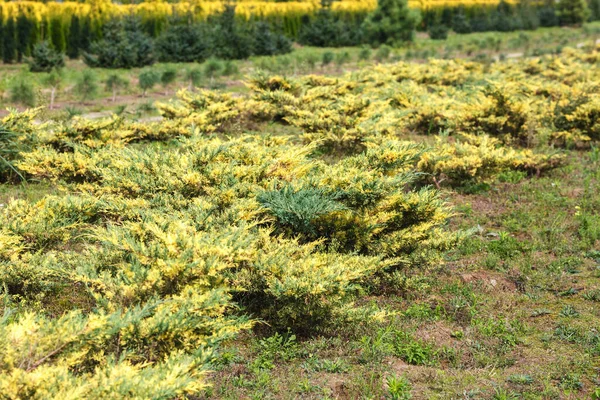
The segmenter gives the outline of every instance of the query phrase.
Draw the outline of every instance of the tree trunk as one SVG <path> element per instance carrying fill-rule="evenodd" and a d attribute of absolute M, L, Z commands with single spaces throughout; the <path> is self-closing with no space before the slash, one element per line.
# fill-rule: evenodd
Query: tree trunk
<path fill-rule="evenodd" d="M 50 106 L 49 107 L 51 111 L 54 107 L 55 98 L 56 88 L 54 87 L 51 88 Z"/>

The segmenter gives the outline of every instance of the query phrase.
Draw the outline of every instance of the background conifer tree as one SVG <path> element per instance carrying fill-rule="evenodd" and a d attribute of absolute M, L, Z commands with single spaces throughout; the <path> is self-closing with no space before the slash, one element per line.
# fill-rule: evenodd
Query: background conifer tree
<path fill-rule="evenodd" d="M 250 57 L 252 50 L 252 39 L 248 32 L 235 15 L 235 5 L 227 4 L 222 13 L 214 17 L 212 21 L 215 25 L 212 37 L 212 52 L 215 57 L 222 59 L 244 59 Z"/>
<path fill-rule="evenodd" d="M 561 25 L 580 25 L 588 21 L 591 14 L 586 0 L 560 0 L 556 7 L 559 20 Z"/>
<path fill-rule="evenodd" d="M 24 56 L 29 56 L 31 53 L 31 44 L 33 23 L 28 17 L 21 13 L 16 20 L 16 39 L 17 61 L 20 62 L 22 61 Z"/>
<path fill-rule="evenodd" d="M 386 44 L 393 45 L 405 42 L 413 41 L 416 28 L 420 21 L 420 15 L 417 11 L 409 9 L 408 5 L 406 0 L 379 0 L 377 8 L 372 13 L 368 15 L 362 25 L 367 39 L 371 44 L 376 45 Z"/>
<path fill-rule="evenodd" d="M 46 41 L 36 44 L 33 50 L 31 60 L 28 60 L 31 72 L 49 72 L 53 70 L 62 68 L 65 64 L 63 55 L 57 51 Z"/>
<path fill-rule="evenodd" d="M 4 42 L 3 38 L 4 38 L 3 32 L 4 34 L 4 23 L 2 20 L 2 18 L 0 18 L 0 58 L 2 58 L 3 54 Z"/>
<path fill-rule="evenodd" d="M 66 43 L 65 36 L 63 28 L 63 23 L 59 18 L 55 18 L 50 21 L 50 37 L 52 44 L 55 50 L 60 53 L 64 53 L 66 48 Z"/>
<path fill-rule="evenodd" d="M 82 52 L 86 52 L 89 51 L 92 39 L 93 32 L 91 24 L 91 19 L 88 17 L 83 19 L 83 21 L 81 24 L 81 32 L 79 45 Z"/>
<path fill-rule="evenodd" d="M 78 16 L 74 15 L 73 14 L 69 28 L 67 40 L 67 47 L 66 51 L 69 58 L 74 59 L 78 58 L 80 54 L 82 36 L 80 20 Z"/>
<path fill-rule="evenodd" d="M 4 26 L 2 39 L 3 43 L 3 63 L 13 63 L 16 59 L 16 49 L 15 45 L 16 39 L 15 26 L 15 22 L 13 18 L 9 18 Z"/>

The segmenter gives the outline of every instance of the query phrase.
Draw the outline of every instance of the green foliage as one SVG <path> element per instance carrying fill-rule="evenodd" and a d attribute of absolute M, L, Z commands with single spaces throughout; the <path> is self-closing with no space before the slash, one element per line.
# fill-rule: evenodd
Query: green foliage
<path fill-rule="evenodd" d="M 346 50 L 345 52 L 339 53 L 337 55 L 335 59 L 336 64 L 340 67 L 350 61 L 350 55 Z"/>
<path fill-rule="evenodd" d="M 560 0 L 555 8 L 561 25 L 580 25 L 588 20 L 591 14 L 586 0 Z"/>
<path fill-rule="evenodd" d="M 204 72 L 203 70 L 204 75 L 212 80 L 222 71 L 223 67 L 223 63 L 222 61 L 215 58 L 210 58 L 203 64 L 204 68 Z"/>
<path fill-rule="evenodd" d="M 508 377 L 508 381 L 512 383 L 523 385 L 528 385 L 533 384 L 534 380 L 530 375 L 524 374 L 513 374 Z"/>
<path fill-rule="evenodd" d="M 277 332 L 272 336 L 258 340 L 256 348 L 257 347 L 259 363 L 263 365 L 267 364 L 267 363 L 272 365 L 275 361 L 289 361 L 294 359 L 298 356 L 300 349 L 299 343 L 296 340 L 296 336 L 289 331 L 287 333 L 281 334 Z"/>
<path fill-rule="evenodd" d="M 497 5 L 495 10 L 490 16 L 490 23 L 491 27 L 495 30 L 504 32 L 509 31 L 513 31 L 522 27 L 519 26 L 520 21 L 516 17 L 512 5 L 505 1 L 501 0 Z"/>
<path fill-rule="evenodd" d="M 586 291 L 586 292 L 582 294 L 583 298 L 589 301 L 600 302 L 600 290 L 595 289 L 595 290 Z"/>
<path fill-rule="evenodd" d="M 323 66 L 326 66 L 333 62 L 335 55 L 334 53 L 330 51 L 327 51 L 323 53 L 321 62 Z"/>
<path fill-rule="evenodd" d="M 92 29 L 92 22 L 90 17 L 84 17 L 81 26 L 81 34 L 79 40 L 79 44 L 81 52 L 88 52 L 90 49 L 91 43 L 94 37 L 96 37 Z"/>
<path fill-rule="evenodd" d="M 600 215 L 584 210 L 578 207 L 575 217 L 579 225 L 578 232 L 581 239 L 586 242 L 590 244 L 594 243 L 598 240 L 600 240 Z"/>
<path fill-rule="evenodd" d="M 201 24 L 190 24 L 185 21 L 174 20 L 172 24 L 156 39 L 155 47 L 159 60 L 165 62 L 202 62 L 207 58 L 216 58 L 229 60 L 247 58 L 251 55 L 275 55 L 289 53 L 292 49 L 292 43 L 288 38 L 274 30 L 271 24 L 265 21 L 251 22 L 244 22 L 235 16 L 235 7 L 227 6 L 222 13 L 208 17 L 208 21 Z"/>
<path fill-rule="evenodd" d="M 418 12 L 409 8 L 406 0 L 379 0 L 376 10 L 369 14 L 363 23 L 362 28 L 368 42 L 377 46 L 384 44 L 393 45 L 398 45 L 405 42 L 413 42 L 415 30 L 420 21 L 420 17 Z"/>
<path fill-rule="evenodd" d="M 197 25 L 187 24 L 174 24 L 167 27 L 155 41 L 155 48 L 159 62 L 203 62 L 207 56 L 209 51 L 209 38 L 205 30 L 201 27 Z"/>
<path fill-rule="evenodd" d="M 460 34 L 464 34 L 471 33 L 471 26 L 469 21 L 463 9 L 459 9 L 453 17 L 451 27 L 454 32 Z"/>
<path fill-rule="evenodd" d="M 20 62 L 23 60 L 24 56 L 29 56 L 31 52 L 32 48 L 31 44 L 32 40 L 32 36 L 34 36 L 35 23 L 29 18 L 23 14 L 22 14 L 17 17 L 16 22 L 16 29 L 17 51 L 17 61 Z"/>
<path fill-rule="evenodd" d="M 62 18 L 54 18 L 49 21 L 50 27 L 50 42 L 55 51 L 59 53 L 64 53 L 66 49 L 66 41 L 65 34 L 63 26 Z"/>
<path fill-rule="evenodd" d="M 244 273 L 239 275 L 240 283 L 244 289 L 243 294 L 248 310 L 258 317 L 265 319 L 276 329 L 292 328 L 297 332 L 307 335 L 314 331 L 331 327 L 344 320 L 356 318 L 358 310 L 350 305 L 359 288 L 358 284 L 385 266 L 379 258 L 329 254 L 318 251 L 315 244 L 300 246 L 298 242 L 279 240 L 274 246 L 265 248 L 265 255 L 260 257 L 254 265 L 254 274 Z"/>
<path fill-rule="evenodd" d="M 65 63 L 63 55 L 57 51 L 47 42 L 41 42 L 36 44 L 33 50 L 31 59 L 29 61 L 29 68 L 31 72 L 49 72 L 64 67 Z"/>
<path fill-rule="evenodd" d="M 75 85 L 74 89 L 77 94 L 82 102 L 92 99 L 98 92 L 98 88 L 97 77 L 93 70 L 89 69 L 84 69 L 78 78 Z"/>
<path fill-rule="evenodd" d="M 411 391 L 412 387 L 410 383 L 406 378 L 402 377 L 398 377 L 391 375 L 387 377 L 386 382 L 388 390 L 388 398 L 394 400 L 410 400 L 412 397 Z"/>
<path fill-rule="evenodd" d="M 142 95 L 145 97 L 148 90 L 152 89 L 153 87 L 161 81 L 161 73 L 153 69 L 145 69 L 139 74 L 138 79 L 138 86 L 142 89 L 143 93 Z"/>
<path fill-rule="evenodd" d="M 281 34 L 273 31 L 270 25 L 266 22 L 261 22 L 256 23 L 253 29 L 254 40 L 252 51 L 254 55 L 262 56 L 284 54 L 288 53 L 292 51 L 292 43 L 288 38 Z"/>
<path fill-rule="evenodd" d="M 185 70 L 185 78 L 189 83 L 189 90 L 191 90 L 194 86 L 198 86 L 200 85 L 202 80 L 203 74 L 201 69 L 197 67 L 191 67 Z"/>
<path fill-rule="evenodd" d="M 0 121 L 0 182 L 5 182 L 10 181 L 17 177 L 23 181 L 24 177 L 14 164 L 20 157 L 20 153 L 27 150 L 31 144 L 27 137 L 33 131 L 33 119 L 36 115 L 36 111 L 29 111 L 20 115 L 15 112 L 11 112 Z M 0 259 L 1 261 L 3 252 L 13 252 L 6 246 L 4 251 L 0 251 Z M 16 244 L 10 242 L 8 244 Z"/>
<path fill-rule="evenodd" d="M 363 37 L 362 30 L 360 26 L 360 19 L 356 22 L 351 21 L 347 21 L 334 15 L 334 14 L 327 5 L 319 9 L 315 15 L 309 18 L 302 25 L 299 33 L 298 40 L 301 44 L 322 47 L 336 47 L 351 46 L 359 44 L 363 42 Z"/>
<path fill-rule="evenodd" d="M 494 393 L 492 399 L 495 400 L 515 400 L 519 399 L 519 395 L 506 389 L 505 389 L 498 387 L 494 389 Z"/>
<path fill-rule="evenodd" d="M 540 26 L 545 27 L 550 27 L 559 25 L 559 18 L 556 12 L 556 9 L 553 4 L 549 4 L 542 7 L 537 12 L 540 23 Z"/>
<path fill-rule="evenodd" d="M 359 342 L 361 353 L 359 360 L 362 363 L 377 362 L 381 362 L 385 356 L 393 354 L 393 346 L 391 342 L 391 338 L 393 333 L 389 327 L 377 329 L 373 334 L 360 337 Z"/>
<path fill-rule="evenodd" d="M 252 37 L 247 26 L 244 26 L 235 15 L 235 6 L 231 4 L 226 4 L 221 14 L 209 17 L 209 22 L 212 26 L 211 33 L 211 53 L 214 57 L 222 59 L 247 59 L 252 53 Z"/>
<path fill-rule="evenodd" d="M 573 373 L 568 373 L 560 378 L 560 386 L 565 389 L 570 390 L 574 390 L 578 391 L 583 389 L 584 385 L 580 378 L 579 374 Z"/>
<path fill-rule="evenodd" d="M 321 189 L 315 188 L 303 188 L 296 190 L 290 186 L 285 186 L 281 189 L 259 193 L 257 197 L 258 202 L 277 218 L 278 223 L 281 229 L 288 230 L 295 233 L 313 236 L 316 234 L 316 229 L 312 222 L 322 216 L 346 209 L 343 205 L 335 201 L 335 197 Z"/>
<path fill-rule="evenodd" d="M 579 316 L 580 314 L 573 306 L 567 305 L 563 307 L 564 308 L 560 311 L 559 315 L 563 317 L 570 318 L 575 318 Z"/>
<path fill-rule="evenodd" d="M 44 78 L 44 83 L 52 88 L 59 88 L 63 82 L 63 78 L 62 71 L 54 69 Z"/>
<path fill-rule="evenodd" d="M 222 76 L 231 76 L 239 73 L 239 70 L 237 65 L 235 61 L 231 60 L 226 60 L 223 64 Z"/>
<path fill-rule="evenodd" d="M 80 23 L 80 19 L 77 15 L 73 15 L 70 22 L 68 32 L 66 39 L 66 52 L 67 56 L 71 59 L 75 59 L 79 57 L 81 53 L 82 47 L 82 28 Z"/>
<path fill-rule="evenodd" d="M 63 81 L 63 76 L 60 70 L 53 69 L 43 80 L 44 84 L 50 87 L 51 92 L 50 95 L 50 101 L 49 108 L 53 110 L 56 96 L 56 93 L 60 87 Z"/>
<path fill-rule="evenodd" d="M 344 360 L 340 359 L 336 359 L 332 360 L 326 359 L 322 360 L 315 358 L 311 358 L 306 362 L 304 363 L 303 367 L 308 370 L 319 372 L 336 373 L 345 373 L 349 371 L 350 367 Z"/>
<path fill-rule="evenodd" d="M 108 76 L 105 81 L 105 90 L 112 93 L 112 99 L 113 103 L 115 103 L 118 90 L 127 86 L 129 82 L 119 74 L 113 73 Z"/>
<path fill-rule="evenodd" d="M 390 56 L 392 50 L 390 46 L 384 44 L 378 47 L 375 55 L 375 59 L 380 62 L 386 61 Z"/>
<path fill-rule="evenodd" d="M 442 24 L 437 24 L 431 26 L 428 31 L 429 35 L 430 38 L 436 40 L 445 40 L 447 39 L 449 30 L 448 27 Z"/>
<path fill-rule="evenodd" d="M 171 67 L 166 67 L 162 72 L 160 78 L 160 82 L 166 90 L 169 85 L 170 85 L 176 80 L 177 76 L 177 71 L 175 68 Z"/>
<path fill-rule="evenodd" d="M 2 34 L 2 47 L 3 63 L 8 64 L 13 62 L 17 60 L 16 38 L 16 31 L 15 22 L 13 18 L 8 18 L 5 22 L 3 26 Z"/>
<path fill-rule="evenodd" d="M 128 17 L 123 19 L 114 19 L 105 24 L 103 34 L 102 40 L 92 43 L 89 52 L 84 53 L 84 59 L 87 65 L 94 67 L 113 68 L 128 68 L 141 67 L 153 64 L 155 60 L 154 53 L 154 46 L 152 40 L 143 32 L 141 24 L 135 17 Z"/>
<path fill-rule="evenodd" d="M 0 18 L 0 55 L 3 55 L 4 39 L 4 34 L 3 36 L 4 28 L 4 20 L 3 22 Z"/>
<path fill-rule="evenodd" d="M 7 351 L 2 354 L 2 376 L 0 380 L 4 395 L 16 398 L 26 397 L 36 399 L 61 396 L 70 393 L 92 398 L 104 397 L 108 392 L 112 396 L 169 399 L 185 393 L 197 393 L 205 387 L 203 365 L 207 363 L 209 352 L 204 347 L 207 341 L 213 342 L 227 337 L 238 330 L 240 325 L 233 320 L 221 319 L 219 311 L 227 301 L 221 294 L 208 292 L 205 296 L 185 293 L 162 302 L 150 301 L 144 306 L 108 313 L 92 313 L 84 316 L 80 311 L 68 312 L 59 318 L 50 320 L 40 315 L 26 313 L 16 316 L 5 313 L 0 326 L 0 342 L 9 344 Z M 165 335 L 166 332 L 177 332 L 177 336 Z"/>
<path fill-rule="evenodd" d="M 370 60 L 372 52 L 370 48 L 366 47 L 362 47 L 359 53 L 359 60 L 364 61 Z"/>
<path fill-rule="evenodd" d="M 12 82 L 9 87 L 10 98 L 13 103 L 21 104 L 28 107 L 35 107 L 37 99 L 37 95 L 34 87 L 30 79 L 26 79 L 25 77 L 19 77 Z"/>
<path fill-rule="evenodd" d="M 412 335 L 403 332 L 399 332 L 395 334 L 394 343 L 394 351 L 396 356 L 397 356 L 407 363 L 414 365 L 432 365 L 435 361 L 436 353 L 432 345 L 423 342 L 415 339 Z"/>

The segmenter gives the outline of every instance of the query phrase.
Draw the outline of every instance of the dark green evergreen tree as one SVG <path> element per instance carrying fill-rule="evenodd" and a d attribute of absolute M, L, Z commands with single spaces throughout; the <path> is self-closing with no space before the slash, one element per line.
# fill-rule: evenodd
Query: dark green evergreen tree
<path fill-rule="evenodd" d="M 482 32 L 492 30 L 493 26 L 491 24 L 488 12 L 484 11 L 479 11 L 472 16 L 470 22 L 472 32 Z"/>
<path fill-rule="evenodd" d="M 39 23 L 35 20 L 34 19 L 30 19 L 31 24 L 30 25 L 30 29 L 29 46 L 30 52 L 33 51 L 33 48 L 35 44 L 41 41 L 41 34 L 42 32 L 40 31 L 41 27 Z"/>
<path fill-rule="evenodd" d="M 15 62 L 17 53 L 16 52 L 15 42 L 16 42 L 15 22 L 13 18 L 9 18 L 4 26 L 2 39 L 3 43 L 3 63 L 10 63 Z"/>
<path fill-rule="evenodd" d="M 586 0 L 560 0 L 556 7 L 559 20 L 561 25 L 580 25 L 588 21 L 591 14 Z"/>
<path fill-rule="evenodd" d="M 451 25 L 452 24 L 455 7 L 451 8 L 446 6 L 443 6 L 441 14 L 439 18 L 439 23 L 447 27 Z"/>
<path fill-rule="evenodd" d="M 2 18 L 0 18 L 0 58 L 3 57 L 4 39 L 3 41 L 4 35 L 4 24 Z"/>
<path fill-rule="evenodd" d="M 600 20 L 600 0 L 589 0 L 589 7 L 591 14 L 591 15 L 590 19 L 594 21 Z"/>
<path fill-rule="evenodd" d="M 87 64 L 94 67 L 113 68 L 127 68 L 140 67 L 153 64 L 155 60 L 153 44 L 152 40 L 143 32 L 139 19 L 132 17 L 128 17 L 123 19 L 117 19 L 107 22 L 104 27 L 104 36 L 102 40 L 95 42 L 91 45 L 89 53 L 84 53 L 84 59 Z"/>
<path fill-rule="evenodd" d="M 471 32 L 471 26 L 469 22 L 463 7 L 460 7 L 454 15 L 451 26 L 453 31 L 460 34 L 465 34 Z"/>
<path fill-rule="evenodd" d="M 275 36 L 276 46 L 277 50 L 277 54 L 285 54 L 291 52 L 293 49 L 293 44 L 291 40 L 286 36 L 282 33 L 276 33 Z"/>
<path fill-rule="evenodd" d="M 202 62 L 206 59 L 209 49 L 208 36 L 202 28 L 198 25 L 180 24 L 172 24 L 155 40 L 155 47 L 158 59 L 163 62 Z"/>
<path fill-rule="evenodd" d="M 144 32 L 151 37 L 158 37 L 162 31 L 165 21 L 155 16 L 150 16 L 144 19 L 142 24 Z"/>
<path fill-rule="evenodd" d="M 79 58 L 81 51 L 82 44 L 81 46 L 82 37 L 81 26 L 79 17 L 73 14 L 69 28 L 67 40 L 67 47 L 66 52 L 69 58 L 74 59 Z"/>
<path fill-rule="evenodd" d="M 66 41 L 63 26 L 62 20 L 59 18 L 53 18 L 50 22 L 50 38 L 52 45 L 56 51 L 60 53 L 64 53 L 66 48 Z"/>
<path fill-rule="evenodd" d="M 529 0 L 521 0 L 517 5 L 517 11 L 516 13 L 519 19 L 518 24 L 520 27 L 520 29 L 529 30 L 535 30 L 539 27 L 540 23 L 539 17 L 537 11 L 533 2 Z"/>
<path fill-rule="evenodd" d="M 211 18 L 209 22 L 214 25 L 211 34 L 211 54 L 220 59 L 246 59 L 252 54 L 252 39 L 249 30 L 235 17 L 235 6 L 230 4 L 226 4 L 223 12 Z"/>
<path fill-rule="evenodd" d="M 91 24 L 91 19 L 88 17 L 86 17 L 81 24 L 81 28 L 80 43 L 79 41 L 80 47 L 80 51 L 85 52 L 89 51 L 91 45 L 93 32 Z"/>
<path fill-rule="evenodd" d="M 442 23 L 441 22 L 434 23 L 428 30 L 429 37 L 434 40 L 446 40 L 448 36 L 448 32 L 449 30 L 447 26 Z"/>
<path fill-rule="evenodd" d="M 29 61 L 30 72 L 47 72 L 64 67 L 65 63 L 63 55 L 57 51 L 46 41 L 36 44 L 32 53 L 32 57 Z"/>
<path fill-rule="evenodd" d="M 373 45 L 383 45 L 381 44 L 396 45 L 405 42 L 409 42 L 413 41 L 416 28 L 420 21 L 420 16 L 418 12 L 409 8 L 406 0 L 379 0 L 377 8 L 372 13 L 368 15 L 362 25 L 366 39 Z"/>
<path fill-rule="evenodd" d="M 362 30 L 360 25 L 361 21 L 347 22 L 335 16 L 331 10 L 331 2 L 328 0 L 322 0 L 320 8 L 314 17 L 304 17 L 303 21 L 299 34 L 299 42 L 306 45 L 321 47 L 331 47 L 352 46 L 360 44 L 363 42 Z"/>
<path fill-rule="evenodd" d="M 292 49 L 292 44 L 290 40 L 283 35 L 273 31 L 272 27 L 267 22 L 261 21 L 255 25 L 253 35 L 254 39 L 253 48 L 253 54 L 258 55 L 269 55 L 284 54 L 290 52 Z"/>
<path fill-rule="evenodd" d="M 545 5 L 538 9 L 538 16 L 540 23 L 541 27 L 549 27 L 558 26 L 559 22 L 555 7 L 551 4 L 549 5 Z"/>
<path fill-rule="evenodd" d="M 517 23 L 518 21 L 514 14 L 512 6 L 504 0 L 501 0 L 498 4 L 495 11 L 492 15 L 492 25 L 493 29 L 499 31 L 504 32 L 513 31 L 520 28 Z"/>
<path fill-rule="evenodd" d="M 31 53 L 31 45 L 32 27 L 33 23 L 28 17 L 21 13 L 16 20 L 16 37 L 17 61 L 20 62 L 22 61 L 24 56 L 29 56 Z"/>

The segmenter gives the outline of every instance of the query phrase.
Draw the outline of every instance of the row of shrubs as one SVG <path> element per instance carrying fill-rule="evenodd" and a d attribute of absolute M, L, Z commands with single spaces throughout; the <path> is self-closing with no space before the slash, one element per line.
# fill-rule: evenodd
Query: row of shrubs
<path fill-rule="evenodd" d="M 13 24 L 7 24 L 4 29 L 2 52 L 4 63 L 21 61 L 31 55 L 39 66 L 31 68 L 35 71 L 47 71 L 55 67 L 61 67 L 64 63 L 62 55 L 65 50 L 69 57 L 76 58 L 82 55 L 86 64 L 93 67 L 116 68 L 127 68 L 147 66 L 157 61 L 172 62 L 202 62 L 211 57 L 223 59 L 244 59 L 254 55 L 268 55 L 285 54 L 292 50 L 292 41 L 264 21 L 244 22 L 235 17 L 235 8 L 229 5 L 222 13 L 211 17 L 206 23 L 190 24 L 175 19 L 157 38 L 153 38 L 145 32 L 144 26 L 139 19 L 132 17 L 111 20 L 104 24 L 102 38 L 91 43 L 81 40 L 69 42 L 71 47 L 58 44 L 51 34 L 47 41 L 32 45 L 26 40 L 17 39 L 20 35 Z"/>
<path fill-rule="evenodd" d="M 338 47 L 365 44 L 379 45 L 383 43 L 393 45 L 399 42 L 411 41 L 416 30 L 426 30 L 432 39 L 445 39 L 451 30 L 459 34 L 476 32 L 495 31 L 535 30 L 539 27 L 546 27 L 576 25 L 586 22 L 600 19 L 600 0 L 561 0 L 557 2 L 531 3 L 527 0 L 522 0 L 515 6 L 501 0 L 496 7 L 446 7 L 427 10 L 419 13 L 414 10 L 409 10 L 403 2 L 395 0 L 380 0 L 376 11 L 362 20 L 347 20 L 339 18 L 326 4 L 313 18 L 307 19 L 300 30 L 298 41 L 302 44 L 323 47 Z M 393 15 L 396 18 L 386 18 Z"/>
<path fill-rule="evenodd" d="M 368 15 L 357 15 L 353 18 L 347 18 L 333 11 L 329 0 L 323 0 L 321 9 L 314 16 L 303 16 L 298 28 L 291 32 L 273 22 L 257 19 L 247 21 L 235 15 L 235 5 L 227 6 L 224 11 L 198 23 L 192 17 L 176 18 L 165 24 L 131 17 L 107 21 L 101 29 L 92 25 L 91 20 L 74 16 L 68 25 L 58 19 L 39 23 L 23 15 L 14 20 L 0 21 L 0 52 L 5 63 L 19 62 L 32 54 L 36 44 L 43 39 L 58 53 L 66 53 L 71 59 L 83 55 L 88 65 L 104 67 L 125 68 L 152 64 L 155 60 L 175 62 L 201 61 L 212 56 L 224 59 L 243 59 L 253 55 L 265 55 L 282 54 L 291 51 L 292 39 L 307 46 L 336 47 L 366 44 L 377 45 L 384 44 L 393 45 L 413 40 L 415 30 L 427 30 L 433 39 L 444 39 L 450 30 L 460 34 L 471 32 L 529 30 L 544 27 L 580 24 L 587 21 L 600 19 L 600 0 L 564 0 L 531 3 L 527 0 L 522 0 L 514 6 L 502 0 L 496 7 L 442 7 L 421 12 L 408 8 L 406 0 L 379 0 L 377 9 Z"/>
<path fill-rule="evenodd" d="M 531 2 L 523 0 L 515 5 L 502 1 L 495 7 L 489 8 L 470 8 L 462 6 L 458 7 L 429 10 L 422 13 L 423 19 L 422 26 L 427 30 L 436 25 L 441 24 L 451 28 L 457 33 L 468 33 L 473 32 L 527 30 L 545 27 L 572 25 L 600 19 L 600 2 L 596 0 L 579 0 Z"/>

